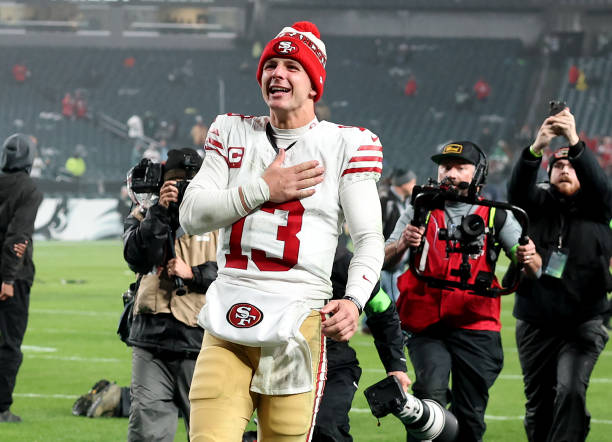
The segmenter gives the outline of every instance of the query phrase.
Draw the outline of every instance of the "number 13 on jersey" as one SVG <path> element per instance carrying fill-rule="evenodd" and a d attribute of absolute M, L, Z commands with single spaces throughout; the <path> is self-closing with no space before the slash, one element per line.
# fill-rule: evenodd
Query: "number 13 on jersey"
<path fill-rule="evenodd" d="M 273 214 L 276 210 L 287 211 L 287 225 L 279 225 L 276 230 L 276 240 L 284 243 L 282 258 L 267 256 L 266 251 L 254 248 L 251 249 L 251 259 L 260 271 L 288 271 L 297 264 L 300 245 L 300 240 L 296 235 L 301 231 L 304 211 L 304 207 L 299 200 L 282 203 L 267 202 L 261 206 L 260 210 Z M 247 270 L 249 256 L 244 254 L 242 240 L 246 216 L 232 224 L 229 245 L 229 253 L 225 255 L 226 259 L 225 267 Z"/>

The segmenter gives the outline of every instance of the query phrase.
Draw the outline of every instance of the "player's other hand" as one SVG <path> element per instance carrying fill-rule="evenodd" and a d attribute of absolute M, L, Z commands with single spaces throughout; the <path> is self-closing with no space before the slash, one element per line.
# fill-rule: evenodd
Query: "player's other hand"
<path fill-rule="evenodd" d="M 353 335 L 357 331 L 358 325 L 359 312 L 356 305 L 351 301 L 347 299 L 341 299 L 337 300 L 332 300 L 321 309 L 321 313 L 333 315 L 322 322 L 322 331 L 325 336 L 340 342 L 348 341 Z"/>
<path fill-rule="evenodd" d="M 283 167 L 283 163 L 286 155 L 285 149 L 280 149 L 276 158 L 264 172 L 262 177 L 269 187 L 271 202 L 280 203 L 308 197 L 315 193 L 315 189 L 311 188 L 323 181 L 324 168 L 319 166 L 319 162 L 315 160 L 304 162 L 294 166 L 288 167 Z"/>

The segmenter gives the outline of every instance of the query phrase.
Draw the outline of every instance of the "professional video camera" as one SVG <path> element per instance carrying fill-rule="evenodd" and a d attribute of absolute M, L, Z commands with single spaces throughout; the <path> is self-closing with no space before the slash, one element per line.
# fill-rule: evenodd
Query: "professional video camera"
<path fill-rule="evenodd" d="M 455 416 L 435 401 L 428 399 L 421 400 L 409 394 L 405 393 L 398 379 L 394 376 L 389 376 L 381 381 L 367 388 L 364 392 L 372 413 L 378 419 L 391 413 L 401 420 L 409 434 L 418 439 L 439 442 L 451 442 L 455 440 L 458 434 L 458 423 Z"/>
<path fill-rule="evenodd" d="M 422 247 L 412 250 L 409 261 L 409 268 L 417 278 L 436 288 L 458 288 L 464 290 L 469 290 L 479 295 L 491 297 L 496 297 L 514 292 L 518 285 L 520 275 L 519 271 L 505 288 L 493 287 L 493 273 L 481 271 L 477 274 L 474 283 L 469 283 L 472 273 L 469 257 L 480 254 L 483 250 L 486 233 L 490 233 L 482 217 L 476 214 L 471 214 L 464 217 L 458 227 L 453 232 L 446 229 L 440 229 L 438 233 L 438 239 L 447 241 L 446 250 L 447 254 L 454 253 L 462 253 L 462 262 L 457 269 L 451 269 L 451 275 L 459 277 L 459 281 L 451 281 L 424 275 L 415 263 L 415 255 Z M 447 201 L 463 202 L 472 205 L 477 205 L 498 208 L 512 212 L 522 228 L 523 233 L 519 242 L 522 246 L 528 242 L 527 232 L 529 223 L 527 215 L 522 209 L 508 203 L 492 201 L 479 198 L 478 193 L 469 190 L 475 188 L 474 183 L 461 183 L 457 186 L 453 186 L 446 182 L 439 183 L 431 178 L 426 186 L 415 186 L 411 200 L 414 208 L 414 216 L 411 223 L 416 226 L 422 226 L 426 224 L 428 215 L 434 208 L 443 210 Z M 489 258 L 492 263 L 497 260 L 499 249 L 488 247 Z M 468 190 L 467 195 L 462 194 L 460 190 Z"/>
<path fill-rule="evenodd" d="M 170 219 L 168 241 L 169 258 L 176 258 L 174 243 L 176 236 L 176 232 L 179 227 L 179 207 L 188 184 L 198 171 L 203 161 L 196 152 L 188 148 L 174 149 L 169 152 L 169 158 L 166 164 L 156 163 L 145 157 L 127 173 L 127 181 L 128 193 L 134 203 L 146 209 L 152 206 L 158 198 L 160 190 L 167 179 L 175 180 L 174 186 L 178 191 L 178 201 L 169 203 L 168 212 Z M 184 295 L 186 292 L 182 278 L 173 276 L 177 295 Z M 177 176 L 168 178 L 167 173 L 178 170 Z"/>

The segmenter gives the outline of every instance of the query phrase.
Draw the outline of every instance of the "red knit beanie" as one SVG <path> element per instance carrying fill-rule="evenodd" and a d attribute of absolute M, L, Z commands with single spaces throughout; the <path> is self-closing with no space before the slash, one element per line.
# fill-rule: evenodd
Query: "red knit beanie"
<path fill-rule="evenodd" d="M 259 61 L 256 78 L 261 87 L 261 81 L 263 66 L 267 59 L 276 57 L 283 58 L 289 58 L 298 61 L 305 70 L 311 81 L 313 89 L 316 91 L 315 102 L 319 100 L 323 93 L 326 74 L 325 67 L 327 59 L 326 51 L 324 43 L 320 39 L 320 34 L 318 28 L 311 22 L 302 21 L 294 23 L 291 27 L 284 27 L 276 37 L 267 44 L 262 53 Z"/>

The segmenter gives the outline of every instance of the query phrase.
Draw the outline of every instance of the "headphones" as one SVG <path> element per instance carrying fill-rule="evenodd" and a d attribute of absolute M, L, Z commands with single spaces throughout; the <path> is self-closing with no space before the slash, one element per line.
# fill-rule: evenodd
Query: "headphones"
<path fill-rule="evenodd" d="M 481 148 L 474 143 L 471 144 L 475 147 L 479 154 L 479 158 L 478 162 L 475 167 L 475 171 L 471 182 L 468 189 L 468 195 L 472 197 L 477 196 L 480 192 L 479 188 L 485 184 L 488 173 L 488 160 L 485 154 Z"/>

